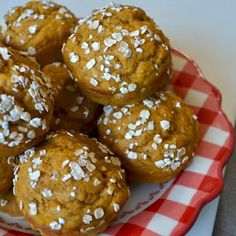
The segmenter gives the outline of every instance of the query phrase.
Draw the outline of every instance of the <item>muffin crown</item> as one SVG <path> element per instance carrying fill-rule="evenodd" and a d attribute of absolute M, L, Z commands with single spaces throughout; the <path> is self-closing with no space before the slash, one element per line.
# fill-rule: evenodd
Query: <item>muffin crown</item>
<path fill-rule="evenodd" d="M 120 167 L 120 162 L 106 146 L 100 143 L 95 139 L 90 139 L 84 135 L 61 131 L 47 137 L 46 141 L 36 148 L 30 149 L 20 156 L 20 161 L 19 168 L 15 172 L 15 189 L 17 201 L 23 213 L 33 227 L 46 234 L 46 232 L 55 232 L 55 235 L 59 234 L 76 233 L 72 235 L 80 235 L 80 233 L 99 232 L 114 218 L 127 199 L 128 195 L 128 188 L 125 182 L 125 176 L 123 171 Z"/>
<path fill-rule="evenodd" d="M 41 136 L 46 133 L 49 128 L 53 107 L 53 100 L 51 92 L 51 84 L 39 70 L 39 66 L 29 58 L 25 57 L 15 50 L 2 46 L 0 48 L 0 138 L 1 156 L 8 156 L 21 153 L 13 150 L 16 147 L 23 147 L 33 141 L 37 136 Z"/>
<path fill-rule="evenodd" d="M 171 58 L 169 41 L 150 17 L 147 16 L 144 11 L 136 7 L 120 5 L 113 5 L 97 10 L 93 11 L 91 15 L 86 18 L 80 20 L 78 25 L 63 48 L 64 59 L 67 65 L 77 80 L 81 89 L 92 99 L 94 95 L 98 101 L 103 104 L 111 104 L 118 105 L 137 101 L 150 94 L 150 90 L 154 88 L 157 89 L 163 86 L 162 76 L 166 71 L 170 72 Z M 107 98 L 101 101 L 97 93 Z"/>

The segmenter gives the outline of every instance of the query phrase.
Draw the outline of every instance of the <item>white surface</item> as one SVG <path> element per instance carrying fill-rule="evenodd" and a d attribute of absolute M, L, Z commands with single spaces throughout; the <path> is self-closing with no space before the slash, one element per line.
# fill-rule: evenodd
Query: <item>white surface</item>
<path fill-rule="evenodd" d="M 152 231 L 156 232 L 160 235 L 169 235 L 174 228 L 175 228 L 178 222 L 170 218 L 160 214 L 155 214 L 155 215 L 147 226 L 148 229 Z"/>
<path fill-rule="evenodd" d="M 168 200 L 171 200 L 176 202 L 181 203 L 185 205 L 189 205 L 190 204 L 193 197 L 196 194 L 197 190 L 192 188 L 180 185 L 175 185 L 171 190 L 167 197 Z"/>
<path fill-rule="evenodd" d="M 236 86 L 235 70 L 236 62 L 236 32 L 235 28 L 236 16 L 235 12 L 236 6 L 236 1 L 232 0 L 196 0 L 136 0 L 118 1 L 120 2 L 139 6 L 146 10 L 149 15 L 154 18 L 169 38 L 170 38 L 172 46 L 177 48 L 189 54 L 199 65 L 207 79 L 217 86 L 223 94 L 223 106 L 224 110 L 232 122 L 235 120 L 236 112 L 236 106 L 233 97 Z M 204 207 L 195 225 L 187 235 L 190 236 L 205 235 L 203 236 L 211 235 L 219 198 Z M 56 2 L 64 4 L 68 6 L 77 14 L 84 17 L 92 8 L 102 6 L 109 2 L 107 0 L 57 0 Z M 21 4 L 27 1 L 22 0 L 1 0 L 0 7 L 0 16 L 11 7 L 17 4 Z"/>

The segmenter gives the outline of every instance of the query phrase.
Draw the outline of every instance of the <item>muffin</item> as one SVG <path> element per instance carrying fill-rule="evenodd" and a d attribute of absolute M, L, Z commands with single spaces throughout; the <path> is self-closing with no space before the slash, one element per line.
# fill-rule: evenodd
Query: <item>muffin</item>
<path fill-rule="evenodd" d="M 13 166 L 9 163 L 8 162 L 7 158 L 0 158 L 0 197 L 1 197 L 6 194 L 12 185 L 13 173 Z M 1 202 L 0 204 L 1 206 Z"/>
<path fill-rule="evenodd" d="M 62 59 L 61 49 L 63 44 L 73 31 L 73 29 L 77 21 L 76 17 L 65 7 L 49 1 L 30 1 L 24 6 L 20 6 L 16 7 L 5 16 L 6 30 L 3 32 L 6 45 L 10 46 L 18 50 L 27 52 L 29 56 L 34 56 L 39 64 L 43 66 L 45 65 Z"/>
<path fill-rule="evenodd" d="M 19 168 L 15 172 L 15 189 L 16 199 L 23 214 L 33 229 L 38 230 L 43 235 L 95 235 L 105 230 L 109 224 L 113 221 L 121 208 L 125 203 L 129 195 L 129 191 L 125 181 L 124 171 L 120 167 L 120 162 L 107 147 L 100 143 L 95 139 L 91 139 L 84 135 L 77 133 L 70 133 L 65 131 L 61 131 L 53 135 L 49 136 L 47 140 L 39 146 L 28 150 L 18 158 L 20 158 Z"/>
<path fill-rule="evenodd" d="M 164 86 L 169 77 L 171 65 L 171 55 L 169 41 L 151 18 L 141 9 L 136 7 L 111 4 L 113 5 L 93 11 L 91 15 L 84 19 L 80 20 L 80 24 L 76 27 L 74 35 L 72 34 L 62 49 L 65 63 L 71 71 L 80 88 L 82 93 L 90 99 L 101 104 L 108 105 L 122 105 L 134 103 L 142 100 Z"/>
<path fill-rule="evenodd" d="M 3 212 L 9 215 L 14 217 L 18 217 L 22 216 L 22 214 L 20 210 L 16 201 L 15 195 L 13 193 L 11 189 L 8 193 L 1 197 L 0 202 L 0 212 Z"/>
<path fill-rule="evenodd" d="M 0 159 L 11 156 L 17 155 L 40 142 L 44 138 L 48 131 L 52 119 L 53 107 L 53 99 L 51 93 L 51 84 L 38 69 L 38 65 L 28 57 L 25 57 L 16 51 L 0 45 Z"/>
<path fill-rule="evenodd" d="M 198 123 L 193 112 L 181 99 L 170 92 L 162 92 L 154 94 L 154 96 L 136 104 L 123 106 L 124 107 L 108 106 L 104 107 L 104 112 L 98 123 L 99 140 L 110 147 L 116 155 L 120 157 L 123 165 L 127 171 L 127 175 L 130 180 L 136 182 L 141 182 L 160 183 L 168 181 L 176 176 L 189 165 L 194 155 L 194 151 L 198 143 L 199 135 L 199 130 Z"/>
<path fill-rule="evenodd" d="M 54 109 L 54 115 L 53 122 L 51 128 L 54 131 L 61 129 L 79 131 L 83 133 L 90 134 L 96 129 L 96 122 L 97 118 L 101 115 L 101 110 L 100 105 L 93 102 L 82 95 L 74 81 L 72 79 L 67 69 L 64 64 L 60 63 L 55 63 L 47 65 L 43 68 L 43 72 L 51 79 L 52 85 L 56 93 L 54 95 L 55 104 Z"/>

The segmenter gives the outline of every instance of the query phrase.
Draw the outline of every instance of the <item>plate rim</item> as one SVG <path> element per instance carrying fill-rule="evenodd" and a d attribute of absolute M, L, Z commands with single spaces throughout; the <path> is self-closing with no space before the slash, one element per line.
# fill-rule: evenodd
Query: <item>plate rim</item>
<path fill-rule="evenodd" d="M 173 48 L 171 49 L 173 53 L 183 57 L 192 63 L 198 72 L 199 74 L 199 79 L 201 80 L 213 89 L 217 103 L 217 107 L 219 108 L 218 113 L 223 116 L 224 119 L 228 127 L 229 137 L 229 151 L 227 154 L 223 155 L 217 166 L 217 178 L 219 183 L 218 187 L 215 191 L 215 192 L 208 193 L 205 197 L 200 198 L 196 204 L 195 203 L 194 207 L 196 210 L 191 217 L 188 224 L 183 224 L 183 226 L 179 231 L 179 235 L 185 235 L 193 226 L 198 218 L 199 215 L 203 207 L 220 195 L 223 189 L 224 181 L 223 174 L 223 170 L 230 158 L 233 152 L 234 148 L 235 137 L 233 125 L 232 124 L 223 110 L 222 105 L 222 95 L 220 91 L 217 87 L 207 80 L 201 69 L 195 61 L 195 60 L 190 57 L 187 53 L 183 52 L 178 49 L 174 48 Z"/>

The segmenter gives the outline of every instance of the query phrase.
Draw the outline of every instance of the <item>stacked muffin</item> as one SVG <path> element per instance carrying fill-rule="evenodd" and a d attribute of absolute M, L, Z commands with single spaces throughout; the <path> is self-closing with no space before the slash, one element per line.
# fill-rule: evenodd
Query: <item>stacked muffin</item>
<path fill-rule="evenodd" d="M 75 16 L 65 7 L 52 3 L 53 2 L 29 2 L 25 6 L 17 7 L 6 16 L 6 26 L 1 37 L 2 43 L 0 49 L 0 152 L 1 156 L 0 173 L 0 194 L 4 195 L 10 190 L 14 174 L 14 193 L 20 210 L 33 229 L 38 230 L 43 235 L 94 235 L 104 231 L 114 220 L 129 196 L 129 189 L 126 181 L 156 183 L 165 182 L 178 175 L 192 160 L 198 141 L 198 124 L 192 110 L 178 97 L 171 92 L 165 91 L 165 86 L 169 79 L 171 71 L 171 53 L 169 41 L 151 18 L 141 9 L 136 7 L 112 4 L 107 7 L 95 10 L 87 17 L 78 22 Z"/>

